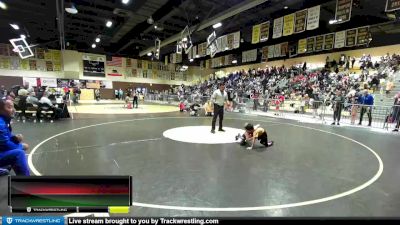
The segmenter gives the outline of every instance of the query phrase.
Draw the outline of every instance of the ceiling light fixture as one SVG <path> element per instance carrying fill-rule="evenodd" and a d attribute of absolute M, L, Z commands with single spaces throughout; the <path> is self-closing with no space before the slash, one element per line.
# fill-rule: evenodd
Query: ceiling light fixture
<path fill-rule="evenodd" d="M 194 56 L 197 58 L 198 58 L 201 56 L 199 55 Z"/>
<path fill-rule="evenodd" d="M 195 60 L 193 59 L 188 60 L 191 62 L 192 62 Z"/>
<path fill-rule="evenodd" d="M 92 46 L 92 48 L 96 48 L 96 44 L 92 44 L 91 48 Z"/>
<path fill-rule="evenodd" d="M 131 1 L 129 0 L 122 0 L 123 5 L 124 4 L 127 4 Z"/>
<path fill-rule="evenodd" d="M 109 20 L 106 22 L 106 27 L 111 27 L 113 24 L 113 22 Z"/>
<path fill-rule="evenodd" d="M 150 52 L 146 54 L 148 55 L 146 56 L 150 56 L 148 57 L 152 56 L 152 52 Z"/>
<path fill-rule="evenodd" d="M 216 29 L 222 26 L 222 23 L 220 22 L 213 25 L 214 30 L 215 29 Z"/>
<path fill-rule="evenodd" d="M 7 5 L 2 1 L 0 1 L 0 8 L 4 10 L 8 9 L 7 8 Z"/>
<path fill-rule="evenodd" d="M 13 29 L 18 30 L 20 29 L 18 25 L 16 24 L 10 24 L 10 25 Z"/>
<path fill-rule="evenodd" d="M 284 9 L 288 9 L 289 7 L 288 6 L 284 6 Z"/>
<path fill-rule="evenodd" d="M 25 39 L 27 37 L 23 34 L 19 36 L 22 38 Z"/>
<path fill-rule="evenodd" d="M 237 60 L 233 60 L 232 63 L 233 64 L 237 64 Z"/>
<path fill-rule="evenodd" d="M 95 42 L 99 43 L 101 41 L 100 38 L 96 38 L 95 41 Z"/>
<path fill-rule="evenodd" d="M 330 26 L 331 25 L 337 23 L 337 20 L 336 19 L 332 19 L 330 20 L 329 21 Z"/>
<path fill-rule="evenodd" d="M 77 14 L 78 12 L 77 8 L 75 6 L 72 2 L 68 2 L 67 4 L 66 2 L 65 11 L 68 13 L 73 14 Z"/>

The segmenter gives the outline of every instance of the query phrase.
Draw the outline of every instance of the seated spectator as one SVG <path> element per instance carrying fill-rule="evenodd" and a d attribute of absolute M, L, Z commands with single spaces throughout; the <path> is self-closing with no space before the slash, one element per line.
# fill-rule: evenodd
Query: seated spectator
<path fill-rule="evenodd" d="M 46 93 L 44 93 L 39 102 L 43 104 L 47 104 L 49 106 L 53 106 L 53 105 L 52 101 L 48 98 L 48 94 Z"/>
<path fill-rule="evenodd" d="M 9 100 L 0 100 L 0 168 L 11 166 L 17 175 L 29 176 L 30 174 L 25 154 L 25 151 L 29 149 L 29 146 L 23 142 L 23 135 L 13 135 L 10 123 L 15 110 L 13 106 L 13 102 Z"/>
<path fill-rule="evenodd" d="M 390 94 L 390 93 L 393 89 L 394 86 L 393 81 L 389 80 L 388 82 L 387 80 L 386 87 L 386 94 Z"/>
<path fill-rule="evenodd" d="M 25 87 L 20 88 L 17 93 L 19 97 L 20 96 L 27 96 L 29 92 L 28 92 L 27 88 L 28 90 L 28 86 L 23 86 Z"/>
<path fill-rule="evenodd" d="M 39 102 L 40 101 L 36 98 L 35 93 L 36 92 L 31 92 L 28 96 L 26 102 L 27 100 L 28 105 L 29 104 L 37 105 Z"/>

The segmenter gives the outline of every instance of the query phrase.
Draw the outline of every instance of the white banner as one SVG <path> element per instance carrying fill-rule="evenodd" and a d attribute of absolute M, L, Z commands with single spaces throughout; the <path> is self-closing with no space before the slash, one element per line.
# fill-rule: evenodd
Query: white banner
<path fill-rule="evenodd" d="M 42 60 L 37 60 L 37 70 L 40 71 L 46 71 L 46 61 Z"/>
<path fill-rule="evenodd" d="M 275 46 L 273 45 L 269 46 L 268 47 L 268 59 L 270 59 L 274 58 L 274 56 Z"/>
<path fill-rule="evenodd" d="M 37 85 L 37 78 L 23 77 L 23 84 L 24 86 L 27 85 L 30 87 L 36 87 Z"/>
<path fill-rule="evenodd" d="M 222 52 L 228 50 L 227 47 L 228 49 L 228 37 L 229 36 L 225 35 L 219 38 L 221 38 L 221 50 Z"/>
<path fill-rule="evenodd" d="M 240 47 L 240 31 L 234 33 L 233 48 L 235 49 Z"/>
<path fill-rule="evenodd" d="M 57 87 L 57 79 L 55 78 L 40 78 L 41 82 L 41 86 L 44 86 L 53 88 Z"/>
<path fill-rule="evenodd" d="M 313 7 L 308 9 L 307 24 L 307 30 L 313 30 L 318 28 L 319 27 L 320 13 L 320 5 Z"/>
<path fill-rule="evenodd" d="M 334 47 L 337 48 L 341 48 L 345 47 L 346 33 L 346 31 L 339 31 L 341 32 L 336 32 L 335 35 L 335 43 Z"/>
<path fill-rule="evenodd" d="M 273 39 L 279 38 L 282 37 L 283 27 L 284 18 L 282 17 L 279 18 L 274 20 L 273 33 Z"/>
<path fill-rule="evenodd" d="M 274 47 L 274 56 L 275 58 L 280 57 L 281 57 L 281 44 L 276 44 Z"/>

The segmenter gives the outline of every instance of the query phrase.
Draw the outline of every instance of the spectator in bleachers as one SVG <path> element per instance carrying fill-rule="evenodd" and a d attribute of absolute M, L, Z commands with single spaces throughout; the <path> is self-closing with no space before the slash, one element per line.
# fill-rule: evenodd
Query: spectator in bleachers
<path fill-rule="evenodd" d="M 11 166 L 17 175 L 29 176 L 30 174 L 26 159 L 25 151 L 29 150 L 29 146 L 23 142 L 23 135 L 16 135 L 12 134 L 12 129 L 10 123 L 15 111 L 13 104 L 10 100 L 0 100 L 0 168 Z"/>

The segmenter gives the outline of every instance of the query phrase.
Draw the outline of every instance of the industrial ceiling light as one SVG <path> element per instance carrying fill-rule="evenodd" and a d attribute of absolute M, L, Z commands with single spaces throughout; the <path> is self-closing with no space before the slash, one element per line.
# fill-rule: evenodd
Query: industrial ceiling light
<path fill-rule="evenodd" d="M 157 29 L 159 27 L 156 25 L 154 25 L 154 28 Z"/>
<path fill-rule="evenodd" d="M 18 30 L 20 29 L 18 25 L 16 24 L 10 24 L 10 25 L 13 29 Z"/>
<path fill-rule="evenodd" d="M 330 20 L 329 21 L 330 26 L 331 25 L 337 23 L 337 20 L 336 19 L 332 19 Z"/>
<path fill-rule="evenodd" d="M 75 6 L 72 2 L 67 2 L 65 6 L 65 11 L 68 13 L 73 14 L 77 14 L 78 12 L 77 8 Z"/>
<path fill-rule="evenodd" d="M 233 64 L 237 64 L 237 60 L 233 60 L 232 63 Z"/>
<path fill-rule="evenodd" d="M 213 25 L 214 30 L 215 29 L 216 29 L 222 26 L 222 23 L 220 22 Z"/>
<path fill-rule="evenodd" d="M 92 46 L 92 48 L 96 48 L 96 44 L 92 44 L 91 48 Z"/>
<path fill-rule="evenodd" d="M 106 22 L 106 27 L 110 27 L 109 28 L 113 25 L 113 22 L 109 20 Z"/>
<path fill-rule="evenodd" d="M 101 41 L 99 37 L 98 36 L 95 40 L 96 43 L 99 43 Z"/>
<path fill-rule="evenodd" d="M 192 62 L 194 61 L 194 60 L 193 58 L 188 61 Z"/>
<path fill-rule="evenodd" d="M 7 5 L 2 1 L 0 1 L 0 8 L 4 10 L 8 9 L 7 8 Z"/>
<path fill-rule="evenodd" d="M 27 37 L 23 34 L 19 36 L 22 38 L 25 39 Z"/>
<path fill-rule="evenodd" d="M 122 0 L 123 5 L 124 4 L 127 4 L 131 1 L 129 0 Z"/>
<path fill-rule="evenodd" d="M 199 55 L 194 56 L 197 58 L 198 58 L 201 56 Z"/>
<path fill-rule="evenodd" d="M 150 52 L 146 54 L 148 55 L 146 56 L 150 56 L 148 57 L 152 56 L 152 52 Z"/>
<path fill-rule="evenodd" d="M 284 6 L 284 9 L 288 9 L 289 7 L 288 6 Z"/>

